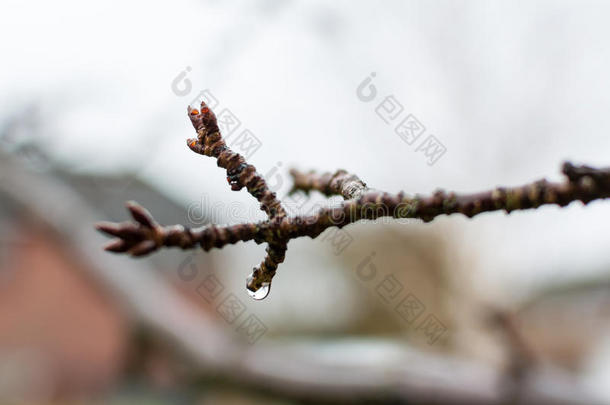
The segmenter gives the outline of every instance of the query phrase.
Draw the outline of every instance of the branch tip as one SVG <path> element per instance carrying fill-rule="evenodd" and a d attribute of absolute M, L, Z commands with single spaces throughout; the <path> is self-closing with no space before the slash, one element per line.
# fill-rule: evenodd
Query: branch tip
<path fill-rule="evenodd" d="M 158 225 L 149 211 L 134 201 L 127 201 L 126 205 L 132 216 L 135 221 L 144 226 L 148 228 L 154 228 Z"/>

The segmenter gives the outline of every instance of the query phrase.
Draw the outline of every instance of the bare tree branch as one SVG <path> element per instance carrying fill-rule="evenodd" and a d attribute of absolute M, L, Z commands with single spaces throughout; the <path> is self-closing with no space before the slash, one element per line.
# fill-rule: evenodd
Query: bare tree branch
<path fill-rule="evenodd" d="M 332 174 L 303 173 L 296 170 L 291 171 L 294 181 L 293 192 L 316 190 L 328 195 L 341 195 L 346 199 L 340 207 L 324 208 L 309 216 L 288 216 L 274 193 L 269 190 L 263 177 L 240 155 L 230 150 L 222 139 L 213 112 L 202 102 L 201 111 L 188 108 L 189 116 L 198 134 L 198 139 L 188 139 L 188 146 L 197 153 L 216 158 L 219 166 L 227 169 L 228 181 L 234 191 L 244 187 L 260 202 L 269 219 L 261 222 L 222 226 L 213 225 L 202 228 L 192 229 L 179 225 L 165 227 L 159 226 L 144 208 L 132 202 L 128 207 L 136 223 L 125 222 L 120 224 L 102 223 L 97 225 L 98 230 L 117 238 L 106 246 L 106 250 L 138 256 L 150 253 L 161 247 L 177 246 L 183 249 L 190 249 L 198 245 L 204 250 L 250 240 L 268 245 L 266 258 L 248 279 L 247 288 L 254 292 L 271 281 L 278 266 L 284 259 L 288 241 L 303 236 L 316 237 L 329 227 L 341 227 L 365 219 L 373 220 L 383 217 L 422 219 L 427 222 L 438 216 L 458 213 L 471 217 L 485 212 L 501 210 L 508 212 L 533 208 L 549 204 L 565 206 L 574 201 L 588 202 L 610 197 L 610 168 L 601 169 L 564 163 L 562 170 L 567 179 L 562 183 L 552 183 L 542 180 L 518 187 L 500 188 L 473 194 L 460 194 L 439 190 L 430 196 L 410 196 L 402 192 L 396 194 L 371 190 L 356 176 L 340 170 Z"/>

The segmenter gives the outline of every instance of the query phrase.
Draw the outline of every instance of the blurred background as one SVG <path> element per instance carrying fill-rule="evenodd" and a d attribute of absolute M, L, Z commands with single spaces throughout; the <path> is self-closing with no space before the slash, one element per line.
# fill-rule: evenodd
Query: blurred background
<path fill-rule="evenodd" d="M 93 231 L 96 220 L 126 220 L 125 200 L 140 201 L 162 223 L 195 226 L 263 220 L 257 204 L 246 192 L 232 193 L 215 161 L 192 153 L 184 143 L 193 133 L 185 108 L 204 99 L 215 110 L 229 144 L 257 167 L 294 214 L 341 201 L 316 195 L 287 197 L 290 167 L 323 171 L 347 169 L 378 190 L 428 194 L 440 187 L 465 193 L 540 179 L 558 180 L 561 161 L 610 166 L 610 45 L 610 3 L 571 1 L 484 2 L 480 1 L 259 1 L 89 2 L 5 1 L 0 6 L 0 257 L 0 402 L 9 404 L 102 403 L 190 404 L 411 403 L 415 404 L 610 403 L 610 230 L 610 204 L 602 201 L 511 213 L 487 213 L 470 220 L 460 216 L 441 217 L 432 222 L 387 220 L 354 224 L 340 231 L 329 229 L 318 238 L 293 240 L 267 299 L 254 302 L 245 291 L 245 278 L 264 255 L 264 245 L 243 243 L 212 252 L 165 250 L 138 260 L 101 251 L 105 238 Z"/>

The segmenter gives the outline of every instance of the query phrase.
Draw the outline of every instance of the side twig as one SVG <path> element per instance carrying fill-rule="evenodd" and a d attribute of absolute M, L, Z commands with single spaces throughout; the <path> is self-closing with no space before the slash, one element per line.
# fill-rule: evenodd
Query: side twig
<path fill-rule="evenodd" d="M 188 113 L 198 136 L 187 141 L 188 147 L 196 153 L 216 158 L 218 166 L 226 169 L 228 182 L 233 190 L 245 189 L 258 200 L 269 218 L 265 221 L 224 226 L 214 225 L 193 229 L 180 225 L 160 226 L 147 210 L 133 202 L 128 202 L 128 208 L 135 222 L 97 224 L 98 230 L 116 238 L 104 249 L 114 252 L 140 256 L 150 253 L 162 247 L 194 248 L 198 245 L 205 251 L 241 241 L 253 241 L 268 244 L 266 257 L 247 280 L 247 287 L 252 293 L 264 287 L 267 292 L 278 265 L 284 261 L 288 241 L 303 236 L 316 237 L 329 227 L 342 227 L 364 219 L 373 220 L 383 217 L 423 219 L 426 223 L 438 216 L 460 213 L 468 217 L 491 211 L 503 210 L 509 213 L 516 210 L 536 208 L 542 205 L 555 204 L 563 207 L 574 201 L 580 201 L 586 204 L 592 200 L 610 198 L 610 168 L 599 169 L 587 166 L 575 166 L 567 161 L 561 169 L 566 177 L 565 182 L 553 183 L 541 180 L 518 187 L 500 188 L 473 194 L 460 194 L 439 190 L 429 196 L 411 196 L 401 192 L 396 194 L 371 190 L 356 176 L 339 169 L 336 173 L 317 174 L 313 172 L 304 173 L 296 170 L 290 171 L 295 183 L 292 192 L 316 190 L 326 195 L 342 195 L 345 200 L 340 206 L 321 209 L 311 215 L 303 216 L 288 216 L 281 203 L 267 185 L 263 177 L 240 155 L 230 150 L 222 138 L 213 112 L 203 102 L 200 110 L 189 108 Z"/>
<path fill-rule="evenodd" d="M 249 193 L 261 203 L 261 209 L 266 212 L 270 221 L 284 217 L 286 213 L 281 203 L 267 185 L 265 179 L 258 173 L 253 165 L 247 163 L 244 157 L 230 149 L 223 140 L 218 127 L 215 114 L 202 101 L 200 110 L 188 108 L 188 113 L 192 123 L 199 136 L 195 139 L 187 139 L 187 145 L 196 153 L 216 158 L 218 166 L 226 169 L 228 181 L 232 190 L 238 191 L 245 187 Z M 264 294 L 268 293 L 271 281 L 279 264 L 283 262 L 287 248 L 287 240 L 278 238 L 268 241 L 267 255 L 258 268 L 254 268 L 252 275 L 247 280 L 247 288 L 254 293 L 262 287 L 266 287 Z"/>

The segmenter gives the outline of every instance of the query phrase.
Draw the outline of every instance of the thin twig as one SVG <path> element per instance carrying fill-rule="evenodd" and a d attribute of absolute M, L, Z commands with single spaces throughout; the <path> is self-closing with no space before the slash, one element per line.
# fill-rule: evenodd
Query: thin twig
<path fill-rule="evenodd" d="M 217 161 L 218 166 L 226 169 L 227 178 L 232 190 L 238 191 L 245 187 L 249 193 L 261 203 L 261 209 L 267 213 L 270 218 L 287 215 L 285 211 L 275 194 L 268 187 L 264 178 L 256 172 L 256 168 L 252 165 L 247 163 L 243 156 L 233 151 L 227 146 L 220 133 L 215 115 L 203 101 L 199 110 L 188 107 L 189 117 L 199 137 L 187 139 L 187 144 L 191 150 L 199 154 L 214 157 Z"/>
<path fill-rule="evenodd" d="M 188 113 L 192 123 L 198 135 L 197 139 L 187 139 L 187 145 L 196 153 L 216 158 L 218 166 L 226 169 L 228 181 L 232 190 L 238 191 L 245 187 L 249 193 L 261 203 L 261 209 L 266 212 L 270 221 L 284 217 L 286 213 L 281 203 L 267 185 L 265 179 L 258 173 L 253 165 L 247 163 L 244 157 L 230 149 L 223 140 L 217 124 L 216 116 L 208 106 L 202 101 L 200 110 L 188 108 Z M 254 292 L 258 290 L 265 284 L 270 284 L 279 263 L 283 262 L 287 248 L 287 240 L 277 238 L 268 241 L 267 255 L 258 268 L 254 268 L 252 274 L 247 280 L 247 288 Z"/>

